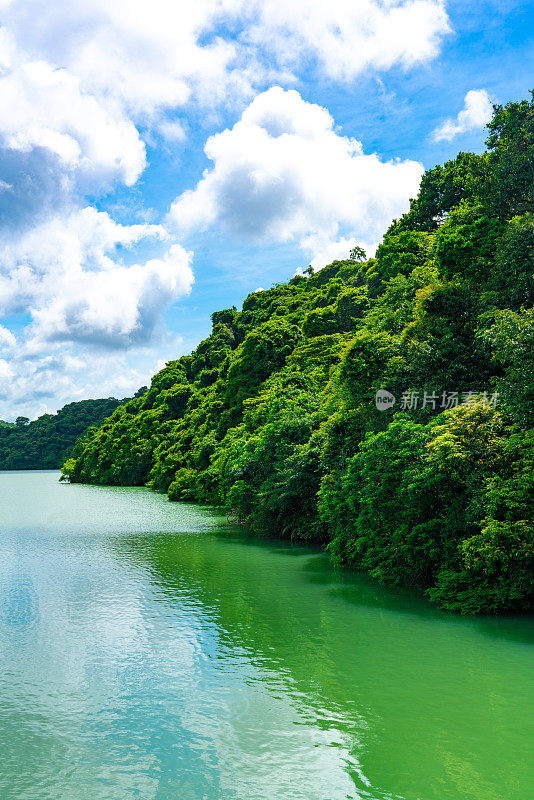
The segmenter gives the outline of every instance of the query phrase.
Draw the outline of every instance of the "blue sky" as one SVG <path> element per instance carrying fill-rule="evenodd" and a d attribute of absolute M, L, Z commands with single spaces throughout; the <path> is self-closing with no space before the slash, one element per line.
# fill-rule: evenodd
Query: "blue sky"
<path fill-rule="evenodd" d="M 401 214 L 416 191 L 423 170 L 455 156 L 459 150 L 482 151 L 491 104 L 529 97 L 534 51 L 534 6 L 525 2 L 413 0 L 292 0 L 200 0 L 195 6 L 174 0 L 116 0 L 112 7 L 101 0 L 51 0 L 45 19 L 37 0 L 13 0 L 0 5 L 0 172 L 0 203 L 3 245 L 0 251 L 0 419 L 52 411 L 73 399 L 133 393 L 164 361 L 189 351 L 209 332 L 212 311 L 240 303 L 249 292 L 287 279 L 311 262 L 316 269 L 361 242 L 371 252 L 393 216 Z"/>

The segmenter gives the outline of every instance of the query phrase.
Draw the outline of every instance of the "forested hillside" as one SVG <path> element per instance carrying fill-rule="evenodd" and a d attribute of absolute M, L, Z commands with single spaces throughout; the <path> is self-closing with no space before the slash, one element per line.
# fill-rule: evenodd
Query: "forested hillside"
<path fill-rule="evenodd" d="M 339 561 L 367 571 L 380 580 L 419 587 L 445 608 L 473 613 L 533 608 L 534 596 L 534 103 L 526 101 L 495 108 L 484 155 L 460 153 L 455 160 L 427 172 L 407 214 L 392 224 L 372 260 L 356 249 L 352 258 L 247 297 L 240 312 L 234 308 L 213 313 L 213 333 L 190 355 L 169 363 L 153 380 L 148 392 L 116 409 L 109 420 L 80 440 L 63 470 L 71 481 L 110 484 L 144 484 L 168 492 L 170 499 L 222 504 L 255 532 L 324 542 Z M 379 389 L 391 393 L 397 401 L 390 406 L 374 402 Z"/>
<path fill-rule="evenodd" d="M 92 426 L 97 426 L 119 406 L 122 401 L 113 398 L 74 402 L 65 406 L 54 415 L 46 414 L 31 422 L 26 417 L 19 417 L 15 423 L 11 424 L 0 421 L 0 470 L 31 469 L 58 469 L 67 457 L 77 439 Z"/>

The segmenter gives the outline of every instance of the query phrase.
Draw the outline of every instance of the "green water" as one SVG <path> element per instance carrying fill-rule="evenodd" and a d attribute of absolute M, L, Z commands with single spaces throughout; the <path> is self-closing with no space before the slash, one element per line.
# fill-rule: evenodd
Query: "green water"
<path fill-rule="evenodd" d="M 308 548 L 248 539 L 208 509 L 174 503 L 144 490 L 60 485 L 56 473 L 0 473 L 0 800 L 342 800 L 348 798 L 425 800 L 529 800 L 534 797 L 534 621 L 526 619 L 465 620 L 448 616 L 409 596 L 387 591 L 358 576 L 335 573 L 324 555 Z"/>

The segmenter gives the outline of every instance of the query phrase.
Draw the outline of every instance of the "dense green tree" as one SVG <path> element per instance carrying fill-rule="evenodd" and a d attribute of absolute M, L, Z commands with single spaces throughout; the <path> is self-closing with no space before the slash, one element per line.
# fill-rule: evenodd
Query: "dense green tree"
<path fill-rule="evenodd" d="M 459 153 L 455 159 L 425 172 L 422 180 L 417 198 L 411 201 L 409 212 L 393 224 L 390 231 L 403 230 L 412 231 L 433 231 L 439 228 L 451 210 L 455 208 L 463 201 L 473 202 L 487 192 L 488 175 L 487 154 L 479 155 L 468 153 Z"/>
<path fill-rule="evenodd" d="M 500 241 L 495 254 L 495 259 L 490 275 L 490 287 L 493 291 L 492 299 L 497 306 L 517 309 L 523 306 L 530 307 L 534 306 L 534 215 L 529 212 L 521 216 L 516 216 L 507 221 Z"/>
<path fill-rule="evenodd" d="M 502 223 L 486 213 L 482 205 L 472 205 L 462 201 L 449 215 L 435 236 L 435 254 L 438 267 L 444 280 L 452 280 L 457 277 L 479 284 L 486 284 L 490 279 L 498 243 L 502 228 Z"/>
<path fill-rule="evenodd" d="M 488 159 L 488 177 L 486 184 L 489 203 L 494 213 L 505 220 L 534 210 L 534 91 L 531 99 L 494 107 L 494 115 L 488 126 L 489 133 L 487 144 L 489 150 Z"/>
<path fill-rule="evenodd" d="M 523 309 L 518 312 L 503 310 L 496 312 L 494 324 L 489 329 L 481 331 L 481 337 L 491 345 L 495 363 L 503 368 L 504 375 L 496 380 L 496 387 L 500 393 L 501 399 L 511 418 L 528 428 L 534 427 L 534 309 Z"/>
<path fill-rule="evenodd" d="M 46 414 L 31 422 L 28 417 L 19 416 L 14 425 L 0 424 L 0 469 L 59 469 L 72 449 L 76 441 L 91 425 L 98 425 L 123 402 L 113 398 L 98 400 L 88 400 L 71 403 L 65 406 L 54 415 Z"/>

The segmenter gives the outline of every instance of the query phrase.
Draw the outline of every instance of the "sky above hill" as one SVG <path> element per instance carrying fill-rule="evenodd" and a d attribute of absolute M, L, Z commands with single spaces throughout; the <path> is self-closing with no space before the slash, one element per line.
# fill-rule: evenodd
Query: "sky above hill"
<path fill-rule="evenodd" d="M 52 0 L 44 6 L 37 0 L 0 0 L 0 418 L 33 417 L 79 398 L 130 395 L 167 361 L 189 351 L 210 331 L 210 313 L 241 302 L 249 292 L 286 280 L 310 263 L 317 269 L 361 244 L 371 255 L 390 221 L 404 212 L 417 190 L 423 170 L 455 156 L 459 150 L 482 151 L 492 104 L 528 97 L 534 63 L 534 5 L 513 0 L 239 0 Z"/>

